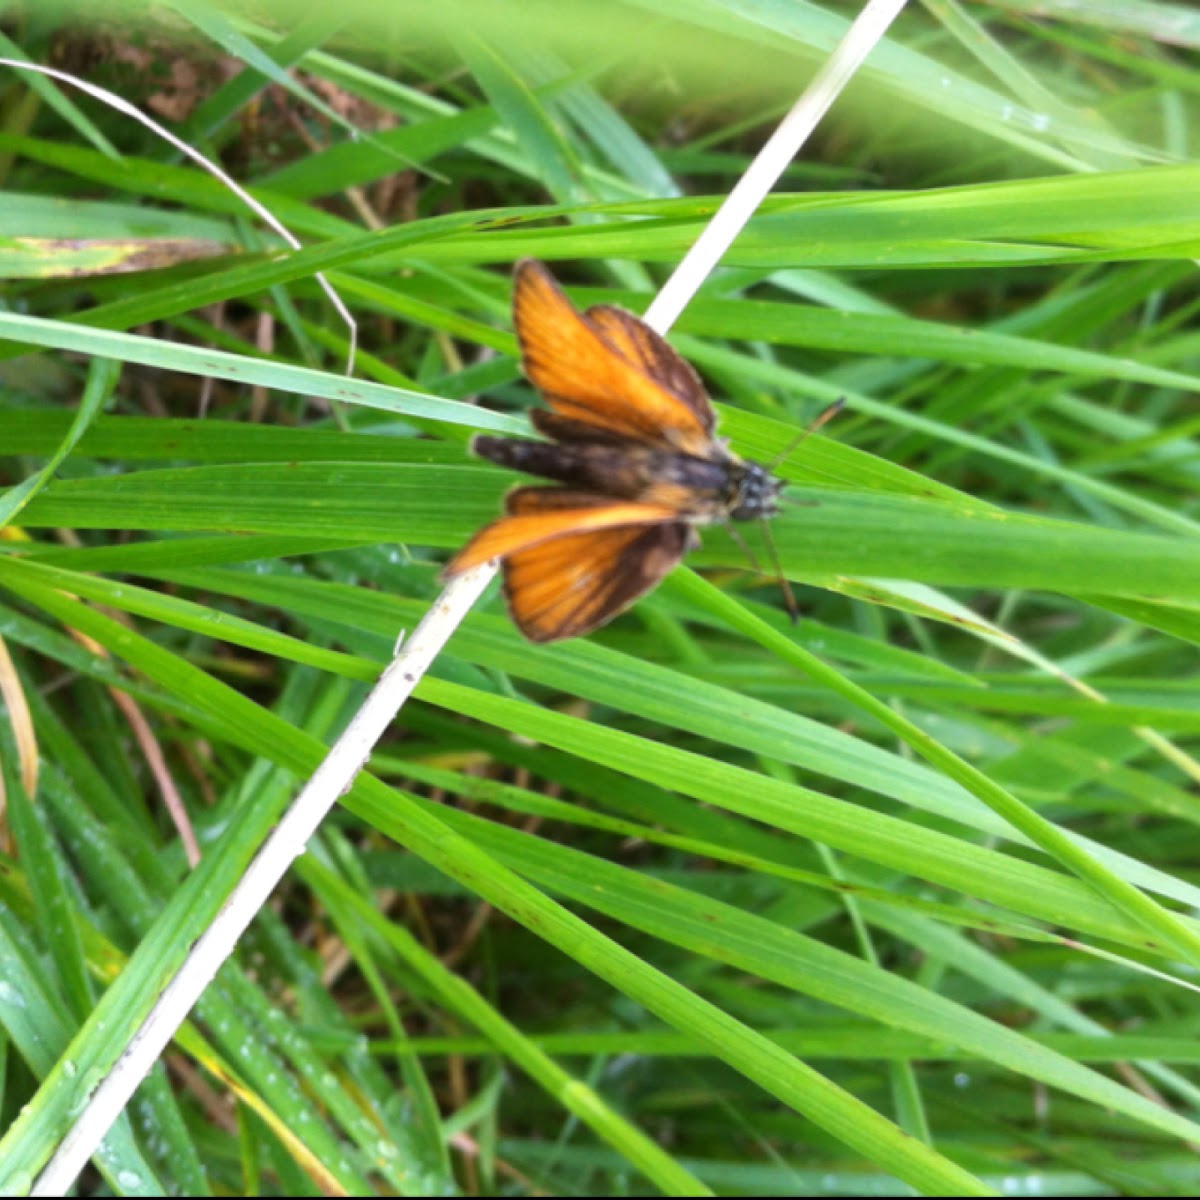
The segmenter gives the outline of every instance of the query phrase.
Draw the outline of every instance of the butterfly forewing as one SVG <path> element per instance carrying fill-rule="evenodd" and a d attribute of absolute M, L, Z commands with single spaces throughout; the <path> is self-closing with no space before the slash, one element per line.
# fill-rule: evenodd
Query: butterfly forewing
<path fill-rule="evenodd" d="M 715 427 L 715 413 L 703 384 L 695 371 L 664 338 L 639 318 L 623 309 L 608 305 L 597 305 L 586 310 L 583 315 L 588 324 L 595 330 L 619 353 L 648 377 L 688 406 L 706 433 L 710 438 Z"/>
<path fill-rule="evenodd" d="M 619 614 L 653 586 L 678 563 L 689 546 L 690 527 L 681 522 L 653 526 L 618 527 L 590 533 L 566 535 L 510 555 L 504 561 L 504 591 L 514 623 L 526 637 L 535 642 L 548 642 L 586 634 Z"/>
<path fill-rule="evenodd" d="M 647 372 L 647 364 L 655 358 L 635 349 L 632 359 L 572 306 L 544 266 L 528 259 L 517 266 L 514 291 L 514 319 L 521 347 L 524 372 L 557 415 L 600 432 L 702 455 L 711 447 L 711 409 L 701 387 L 703 411 L 691 392 L 685 399 Z M 625 329 L 617 339 L 631 350 L 632 337 Z M 616 324 L 604 316 L 599 324 Z"/>

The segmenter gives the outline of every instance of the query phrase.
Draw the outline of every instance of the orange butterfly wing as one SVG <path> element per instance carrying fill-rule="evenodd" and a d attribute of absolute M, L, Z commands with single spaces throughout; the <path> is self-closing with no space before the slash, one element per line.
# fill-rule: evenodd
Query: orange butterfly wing
<path fill-rule="evenodd" d="M 620 437 L 704 456 L 711 452 L 714 413 L 698 377 L 661 337 L 631 314 L 603 305 L 582 314 L 576 311 L 543 264 L 527 259 L 517 264 L 514 283 L 514 317 L 525 375 L 542 393 L 551 410 L 560 417 L 610 438 Z"/>
<path fill-rule="evenodd" d="M 564 540 L 566 535 L 577 534 L 586 537 L 616 527 L 640 527 L 678 521 L 678 512 L 673 508 L 658 504 L 615 501 L 608 498 L 555 487 L 524 487 L 513 490 L 506 498 L 507 515 L 481 529 L 445 567 L 443 577 L 449 579 L 493 559 L 505 559 L 514 554 L 552 540 Z"/>
<path fill-rule="evenodd" d="M 708 436 L 712 435 L 717 419 L 704 386 L 694 368 L 660 335 L 637 316 L 616 306 L 597 305 L 589 308 L 583 314 L 585 321 L 630 363 L 689 408 Z"/>
<path fill-rule="evenodd" d="M 624 526 L 559 537 L 511 554 L 504 562 L 504 591 L 513 621 L 525 637 L 539 644 L 587 634 L 628 608 L 679 562 L 693 537 L 690 527 L 681 521 L 653 526 Z"/>

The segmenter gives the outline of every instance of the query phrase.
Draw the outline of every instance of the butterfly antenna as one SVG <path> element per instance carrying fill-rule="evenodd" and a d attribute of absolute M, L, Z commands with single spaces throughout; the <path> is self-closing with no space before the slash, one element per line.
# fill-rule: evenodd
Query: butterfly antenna
<path fill-rule="evenodd" d="M 799 620 L 799 608 L 790 584 L 783 572 L 776 546 L 768 521 L 764 518 L 761 523 L 764 535 L 784 598 L 786 608 L 792 624 L 797 624 Z"/>
<path fill-rule="evenodd" d="M 809 437 L 838 415 L 845 405 L 845 396 L 836 400 L 819 413 L 809 425 L 796 436 L 780 454 L 767 465 L 767 470 L 774 471 L 777 466 L 786 459 Z"/>
<path fill-rule="evenodd" d="M 738 546 L 750 564 L 752 571 L 759 575 L 763 573 L 750 547 L 740 533 L 732 523 L 726 522 L 725 526 L 731 538 Z"/>

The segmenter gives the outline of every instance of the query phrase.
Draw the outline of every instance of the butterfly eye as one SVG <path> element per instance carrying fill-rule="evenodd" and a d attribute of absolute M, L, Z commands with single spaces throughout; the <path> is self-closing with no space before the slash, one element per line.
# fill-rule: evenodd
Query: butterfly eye
<path fill-rule="evenodd" d="M 779 509 L 778 499 L 783 483 L 769 473 L 767 469 L 756 463 L 749 462 L 744 464 L 738 484 L 735 502 L 730 511 L 731 518 L 738 520 L 752 520 L 774 515 Z"/>

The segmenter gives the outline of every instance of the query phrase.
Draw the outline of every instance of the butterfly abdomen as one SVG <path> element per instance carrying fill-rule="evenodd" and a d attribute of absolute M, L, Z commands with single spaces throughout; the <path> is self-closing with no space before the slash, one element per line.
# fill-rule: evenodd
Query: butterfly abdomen
<path fill-rule="evenodd" d="M 472 440 L 473 452 L 501 466 L 561 483 L 577 490 L 620 499 L 668 504 L 679 509 L 681 515 L 703 520 L 716 517 L 725 506 L 721 500 L 729 493 L 731 465 L 726 462 L 715 462 L 680 453 L 627 444 L 622 446 L 603 443 L 550 443 L 480 435 Z"/>

